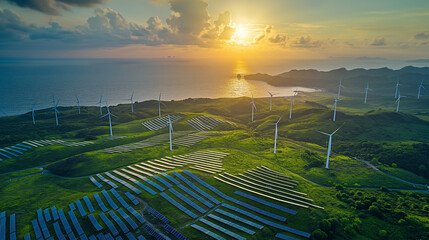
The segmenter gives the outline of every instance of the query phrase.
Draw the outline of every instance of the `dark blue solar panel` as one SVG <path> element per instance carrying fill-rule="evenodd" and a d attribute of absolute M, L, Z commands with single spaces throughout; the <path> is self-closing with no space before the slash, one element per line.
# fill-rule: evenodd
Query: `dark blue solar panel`
<path fill-rule="evenodd" d="M 209 194 L 203 191 L 192 183 L 187 179 L 178 173 L 177 172 L 173 172 L 174 175 L 178 177 L 183 181 L 190 187 L 208 199 L 216 204 L 220 204 L 220 202 Z"/>
<path fill-rule="evenodd" d="M 204 199 L 194 192 L 188 188 L 184 186 L 181 184 L 177 185 L 177 186 L 188 194 L 190 195 L 208 207 L 210 208 L 214 207 L 212 206 L 214 205 Z"/>
<path fill-rule="evenodd" d="M 34 232 L 35 232 L 36 238 L 37 239 L 43 238 L 39 225 L 36 219 L 34 219 L 33 221 L 32 219 L 32 224 Z"/>
<path fill-rule="evenodd" d="M 45 238 L 49 238 L 50 236 L 50 234 L 46 224 L 43 216 L 43 212 L 42 209 L 38 209 L 37 212 L 37 216 L 39 224 L 40 227 Z"/>
<path fill-rule="evenodd" d="M 170 223 L 170 220 L 166 217 L 160 213 L 156 210 L 149 206 L 146 209 L 148 212 L 157 218 L 161 221 L 166 224 Z"/>
<path fill-rule="evenodd" d="M 156 175 L 151 176 L 154 178 L 165 185 L 167 188 L 171 188 L 172 186 L 172 185 L 160 177 Z"/>
<path fill-rule="evenodd" d="M 106 190 L 102 190 L 102 193 L 107 200 L 109 204 L 114 210 L 118 209 L 118 207 L 114 202 L 112 198 L 110 196 Z"/>
<path fill-rule="evenodd" d="M 90 200 L 87 196 L 84 196 L 83 199 L 86 204 L 88 209 L 90 213 L 93 213 L 95 210 Z"/>
<path fill-rule="evenodd" d="M 122 197 L 122 196 L 119 195 L 115 189 L 111 189 L 110 191 L 121 204 L 122 206 L 126 208 L 129 207 L 129 206 Z"/>
<path fill-rule="evenodd" d="M 80 201 L 81 200 L 76 200 L 76 202 L 75 202 L 79 212 L 81 216 L 86 216 L 86 213 Z"/>
<path fill-rule="evenodd" d="M 106 240 L 104 234 L 100 233 L 96 235 L 98 239 L 99 240 Z"/>
<path fill-rule="evenodd" d="M 119 234 L 119 233 L 116 228 L 112 223 L 107 217 L 104 213 L 100 213 L 99 215 L 103 221 L 107 226 L 112 233 L 114 237 L 115 236 Z"/>
<path fill-rule="evenodd" d="M 59 219 L 59 218 L 56 207 L 54 206 L 51 208 L 53 220 L 55 221 Z"/>
<path fill-rule="evenodd" d="M 59 209 L 58 212 L 59 217 L 62 224 L 67 234 L 70 234 L 68 233 L 72 232 L 71 228 L 66 218 L 62 209 Z"/>
<path fill-rule="evenodd" d="M 68 213 L 69 215 L 73 225 L 75 229 L 79 236 L 83 234 L 84 234 L 84 232 L 77 219 L 73 211 L 69 211 Z"/>
<path fill-rule="evenodd" d="M 109 214 L 113 220 L 117 223 L 123 232 L 125 233 L 129 232 L 129 229 L 128 228 L 120 218 L 111 210 L 110 209 Z"/>
<path fill-rule="evenodd" d="M 286 208 L 281 206 L 274 203 L 269 202 L 254 196 L 244 193 L 240 191 L 235 191 L 234 193 L 249 199 L 265 205 L 268 206 L 269 206 L 282 211 L 295 215 L 297 214 L 297 211 Z"/>
<path fill-rule="evenodd" d="M 206 219 L 202 218 L 201 217 L 200 221 L 209 226 L 216 229 L 217 230 L 230 236 L 236 239 L 240 240 L 244 240 L 247 239 L 243 237 L 222 227 Z"/>
<path fill-rule="evenodd" d="M 131 200 L 134 205 L 138 205 L 139 203 L 139 202 L 131 193 L 127 192 L 124 194 Z"/>
<path fill-rule="evenodd" d="M 103 212 L 109 211 L 108 210 L 104 204 L 104 203 L 97 193 L 95 193 L 94 196 L 99 206 Z"/>
<path fill-rule="evenodd" d="M 120 207 L 118 210 L 118 212 L 122 217 L 123 218 L 124 218 L 133 229 L 134 230 L 138 228 L 138 226 L 130 216 L 129 218 L 129 215 L 124 212 Z"/>
<path fill-rule="evenodd" d="M 183 195 L 175 190 L 176 189 L 170 188 L 169 191 L 171 192 L 180 199 L 198 211 L 203 214 L 206 212 L 204 209 L 199 206 Z"/>
<path fill-rule="evenodd" d="M 197 215 L 196 215 L 192 212 L 176 201 L 166 194 L 162 192 L 160 195 L 172 204 L 194 219 L 197 218 Z"/>
<path fill-rule="evenodd" d="M 135 217 L 136 217 L 139 222 L 143 224 L 144 223 L 146 222 L 142 215 L 137 212 L 134 208 L 130 207 L 128 207 L 127 210 Z"/>
<path fill-rule="evenodd" d="M 45 209 L 44 208 L 44 212 L 43 210 L 45 218 L 47 222 L 51 221 L 51 216 L 50 215 L 49 208 Z"/>
<path fill-rule="evenodd" d="M 186 240 L 186 237 L 179 232 L 174 228 L 171 226 L 167 224 L 165 226 L 164 224 L 164 229 L 166 229 L 166 231 L 170 233 L 178 239 L 181 240 Z"/>
<path fill-rule="evenodd" d="M 212 214 L 209 214 L 208 217 L 232 227 L 240 230 L 251 235 L 254 235 L 255 233 L 255 232 L 247 228 L 240 225 L 234 223 L 222 218 Z"/>
<path fill-rule="evenodd" d="M 260 229 L 264 228 L 263 227 L 262 225 L 255 223 L 246 219 L 240 217 L 234 214 L 224 211 L 220 209 L 216 209 L 215 211 L 233 219 L 237 221 L 239 221 L 253 227 Z"/>
<path fill-rule="evenodd" d="M 178 184 L 180 184 L 178 181 L 169 175 L 165 173 L 161 173 L 161 175 L 162 175 L 172 182 L 177 185 Z"/>
<path fill-rule="evenodd" d="M 58 222 L 56 222 L 52 225 L 54 226 L 54 230 L 58 239 L 61 240 L 66 240 L 60 226 Z"/>
<path fill-rule="evenodd" d="M 93 214 L 92 214 L 88 215 L 88 216 L 95 229 L 98 231 L 102 230 L 103 228 L 98 222 Z"/>
<path fill-rule="evenodd" d="M 128 239 L 129 240 L 137 240 L 134 235 L 130 232 L 127 234 L 126 235 Z"/>
<path fill-rule="evenodd" d="M 69 233 L 68 235 L 70 239 L 71 240 L 77 240 L 73 232 Z"/>
<path fill-rule="evenodd" d="M 278 233 L 274 236 L 277 238 L 287 240 L 298 240 L 298 239 L 291 237 L 288 236 L 283 234 Z"/>
<path fill-rule="evenodd" d="M 10 233 L 14 233 L 16 230 L 16 221 L 15 214 L 11 214 L 13 215 L 10 215 Z"/>
<path fill-rule="evenodd" d="M 214 238 L 214 239 L 221 240 L 225 240 L 224 238 L 210 231 L 205 228 L 195 224 L 192 224 L 191 227 L 193 227 L 193 228 L 198 230 Z"/>

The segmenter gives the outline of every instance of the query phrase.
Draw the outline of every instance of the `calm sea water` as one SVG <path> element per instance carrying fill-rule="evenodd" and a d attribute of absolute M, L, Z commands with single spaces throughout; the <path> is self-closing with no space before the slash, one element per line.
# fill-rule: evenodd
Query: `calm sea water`
<path fill-rule="evenodd" d="M 0 115 L 14 115 L 29 112 L 34 103 L 36 109 L 52 107 L 52 97 L 59 100 L 59 106 L 72 106 L 76 104 L 75 96 L 79 97 L 80 105 L 96 105 L 101 95 L 111 106 L 121 103 L 129 103 L 129 99 L 134 90 L 134 101 L 157 99 L 161 91 L 163 100 L 179 100 L 189 98 L 201 98 L 237 97 L 244 96 L 267 97 L 266 89 L 278 96 L 291 96 L 296 87 L 273 87 L 263 82 L 255 81 L 237 80 L 237 74 L 243 74 L 260 72 L 276 74 L 295 68 L 317 68 L 323 70 L 344 66 L 344 62 L 340 63 L 326 62 L 315 66 L 316 61 L 279 61 L 267 63 L 261 62 L 229 61 L 167 59 L 130 59 L 18 59 L 10 60 L 2 59 L 0 63 Z M 313 91 L 315 90 L 298 87 L 299 91 Z"/>

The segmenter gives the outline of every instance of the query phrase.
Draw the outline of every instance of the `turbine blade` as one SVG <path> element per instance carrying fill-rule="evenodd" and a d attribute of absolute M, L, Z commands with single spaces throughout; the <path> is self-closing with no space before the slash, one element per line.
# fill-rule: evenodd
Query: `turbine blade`
<path fill-rule="evenodd" d="M 280 117 L 277 122 L 278 124 L 282 118 L 283 117 Z"/>
<path fill-rule="evenodd" d="M 341 126 L 331 134 L 329 135 L 334 135 L 342 126 Z"/>
<path fill-rule="evenodd" d="M 330 134 L 320 131 L 316 130 L 316 131 L 325 135 L 330 136 Z"/>
<path fill-rule="evenodd" d="M 103 118 L 107 116 L 108 115 L 110 114 L 108 113 L 98 118 Z"/>

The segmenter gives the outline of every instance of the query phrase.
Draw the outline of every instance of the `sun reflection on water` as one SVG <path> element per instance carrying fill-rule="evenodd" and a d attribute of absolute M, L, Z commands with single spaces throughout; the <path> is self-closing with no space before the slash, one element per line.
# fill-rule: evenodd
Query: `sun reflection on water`
<path fill-rule="evenodd" d="M 245 61 L 237 60 L 234 67 L 232 75 L 228 81 L 228 85 L 226 89 L 227 89 L 229 95 L 233 97 L 247 96 L 251 95 L 251 87 L 249 83 L 245 80 L 243 76 L 247 73 L 247 69 Z M 241 77 L 239 80 L 238 73 Z"/>

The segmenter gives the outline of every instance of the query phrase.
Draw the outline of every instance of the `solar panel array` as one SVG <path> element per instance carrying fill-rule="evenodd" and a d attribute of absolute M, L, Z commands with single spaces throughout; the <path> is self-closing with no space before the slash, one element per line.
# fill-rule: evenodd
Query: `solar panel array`
<path fill-rule="evenodd" d="M 170 118 L 172 123 L 174 123 L 178 121 L 183 118 L 181 116 L 173 115 L 169 115 L 159 118 L 155 118 L 151 120 L 143 122 L 142 125 L 146 127 L 148 130 L 153 131 L 159 130 L 168 126 L 169 122 L 169 118 Z"/>
<path fill-rule="evenodd" d="M 62 140 L 57 140 L 54 139 L 50 140 L 34 140 L 24 141 L 21 143 L 16 144 L 8 147 L 0 148 L 0 162 L 4 159 L 10 159 L 16 157 L 18 157 L 23 154 L 28 150 L 32 148 L 36 148 L 51 145 L 60 145 L 72 147 L 89 145 L 94 143 L 90 141 L 74 142 L 70 142 Z"/>
<path fill-rule="evenodd" d="M 208 132 L 196 132 L 198 133 L 191 134 L 178 138 L 173 139 L 173 143 L 180 146 L 190 147 L 191 146 L 214 135 L 214 133 Z"/>
<path fill-rule="evenodd" d="M 185 121 L 185 122 L 197 131 L 203 131 L 210 130 L 217 127 L 219 125 L 223 123 L 225 123 L 236 126 L 236 124 L 230 121 L 223 120 L 206 115 L 202 116 L 195 117 Z"/>
<path fill-rule="evenodd" d="M 168 232 L 170 233 L 176 238 L 180 240 L 186 240 L 186 237 L 183 235 L 181 233 L 171 226 L 167 224 L 165 226 L 164 224 L 164 229 Z"/>

